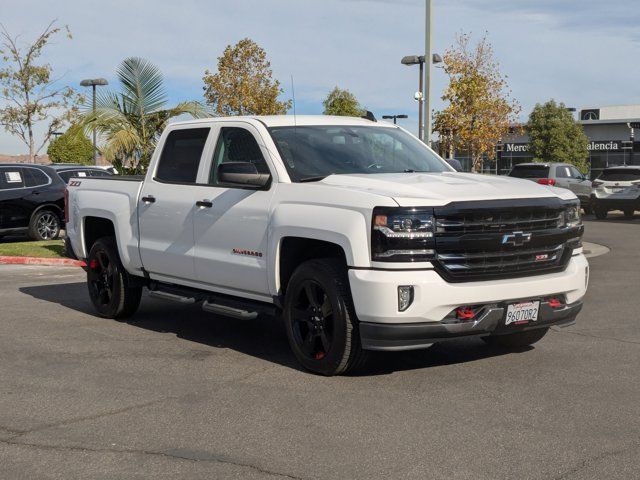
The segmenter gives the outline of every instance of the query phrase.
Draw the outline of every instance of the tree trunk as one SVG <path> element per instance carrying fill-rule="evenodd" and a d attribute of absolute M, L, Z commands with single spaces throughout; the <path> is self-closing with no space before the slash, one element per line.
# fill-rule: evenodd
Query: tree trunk
<path fill-rule="evenodd" d="M 29 140 L 29 163 L 35 163 L 34 141 L 33 134 L 31 127 L 28 128 Z"/>

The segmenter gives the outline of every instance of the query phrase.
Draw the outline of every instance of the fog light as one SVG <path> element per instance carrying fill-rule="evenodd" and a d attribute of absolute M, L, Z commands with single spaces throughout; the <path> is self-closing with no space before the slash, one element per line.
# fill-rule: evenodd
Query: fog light
<path fill-rule="evenodd" d="M 414 286 L 398 286 L 398 311 L 405 311 L 412 304 L 414 297 Z"/>

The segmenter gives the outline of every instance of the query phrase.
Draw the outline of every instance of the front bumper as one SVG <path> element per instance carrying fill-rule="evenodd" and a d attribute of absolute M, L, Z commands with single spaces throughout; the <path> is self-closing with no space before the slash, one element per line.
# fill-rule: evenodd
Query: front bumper
<path fill-rule="evenodd" d="M 525 327 L 542 326 L 550 319 L 552 324 L 571 322 L 579 310 L 580 302 L 586 292 L 588 281 L 588 263 L 583 254 L 576 250 L 563 271 L 549 274 L 507 279 L 458 283 L 448 283 L 434 270 L 369 270 L 349 269 L 349 280 L 356 313 L 361 323 L 361 335 L 365 348 L 374 348 L 373 339 L 384 340 L 383 332 L 401 332 L 400 340 L 391 338 L 397 350 L 405 342 L 405 348 L 419 348 L 434 342 L 429 340 L 495 332 L 495 322 L 501 324 L 505 304 L 531 299 L 542 299 L 549 296 L 561 295 L 568 309 L 566 318 L 556 319 L 556 312 L 549 318 L 541 316 L 539 322 Z M 476 321 L 476 326 L 468 331 L 469 325 L 443 323 L 451 312 L 460 306 L 481 305 L 494 305 L 482 322 Z M 413 303 L 403 312 L 398 311 L 398 286 L 414 286 Z"/>
<path fill-rule="evenodd" d="M 575 323 L 575 319 L 582 307 L 582 301 L 578 301 L 560 308 L 553 309 L 547 302 L 541 302 L 538 320 L 525 325 L 504 327 L 504 318 L 506 304 L 501 304 L 489 309 L 479 318 L 475 321 L 460 323 L 431 322 L 425 323 L 393 324 L 370 323 L 364 322 L 360 324 L 360 332 L 362 347 L 367 350 L 383 350 L 388 351 L 426 348 L 434 343 L 446 340 L 471 336 L 495 335 L 512 333 L 552 326 L 568 326 Z"/>

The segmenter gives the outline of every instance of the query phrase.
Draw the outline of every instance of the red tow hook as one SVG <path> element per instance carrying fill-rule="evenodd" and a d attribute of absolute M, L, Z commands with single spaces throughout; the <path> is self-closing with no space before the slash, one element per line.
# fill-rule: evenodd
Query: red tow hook
<path fill-rule="evenodd" d="M 552 308 L 558 308 L 562 307 L 562 303 L 559 299 L 554 297 L 555 298 L 550 298 L 548 301 L 549 306 Z"/>
<path fill-rule="evenodd" d="M 92 269 L 92 270 L 97 268 L 98 267 L 98 263 L 97 259 L 91 259 L 89 263 L 89 268 Z"/>
<path fill-rule="evenodd" d="M 456 315 L 458 319 L 462 320 L 466 320 L 473 319 L 476 315 L 474 311 L 469 307 L 460 307 L 456 309 Z"/>

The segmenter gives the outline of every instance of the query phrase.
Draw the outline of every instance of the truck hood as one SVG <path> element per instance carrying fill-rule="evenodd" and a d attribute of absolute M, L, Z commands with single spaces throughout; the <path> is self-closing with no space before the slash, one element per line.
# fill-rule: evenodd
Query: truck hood
<path fill-rule="evenodd" d="M 570 190 L 540 185 L 530 181 L 511 177 L 453 172 L 443 172 L 441 173 L 405 173 L 383 174 L 344 174 L 328 176 L 319 183 L 332 186 L 361 191 L 393 198 L 401 206 L 438 206 L 457 201 L 465 201 L 554 197 L 568 200 L 576 197 Z"/>

